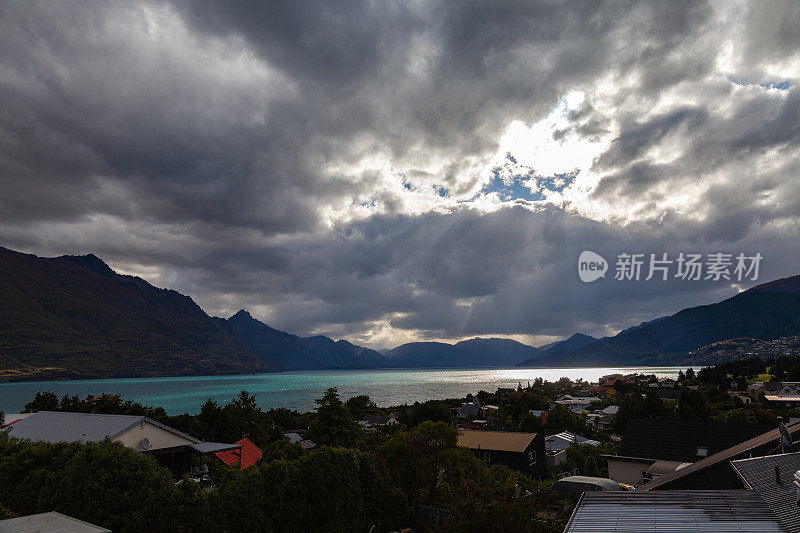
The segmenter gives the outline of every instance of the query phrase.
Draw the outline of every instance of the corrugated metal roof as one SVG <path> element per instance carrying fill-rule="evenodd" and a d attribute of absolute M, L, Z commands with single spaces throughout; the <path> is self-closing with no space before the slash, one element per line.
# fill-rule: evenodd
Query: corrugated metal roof
<path fill-rule="evenodd" d="M 217 453 L 216 456 L 228 466 L 230 467 L 238 465 L 243 469 L 257 464 L 264 453 L 251 441 L 246 437 L 234 443 L 242 446 L 239 451 L 234 450 Z"/>
<path fill-rule="evenodd" d="M 524 433 L 508 432 L 471 430 L 473 431 L 459 431 L 458 445 L 472 449 L 479 449 L 495 451 L 523 452 L 537 435 L 534 433 Z"/>
<path fill-rule="evenodd" d="M 241 448 L 241 445 L 225 443 L 209 442 L 201 442 L 187 445 L 187 447 L 201 454 L 209 454 Z"/>
<path fill-rule="evenodd" d="M 100 441 L 106 438 L 114 439 L 136 424 L 145 421 L 196 443 L 201 441 L 158 422 L 139 415 L 121 415 L 86 413 L 40 411 L 14 423 L 9 429 L 11 436 L 23 439 L 52 442 L 93 442 Z"/>
<path fill-rule="evenodd" d="M 110 533 L 110 530 L 71 517 L 57 512 L 46 512 L 22 517 L 4 520 L 0 521 L 0 533 Z"/>
<path fill-rule="evenodd" d="M 656 532 L 660 533 L 715 532 L 723 533 L 744 532 L 781 532 L 785 531 L 766 504 L 754 490 L 727 490 L 723 491 L 663 491 L 642 493 L 638 492 L 584 492 L 566 528 L 564 533 L 609 533 L 634 532 L 639 533 Z"/>
<path fill-rule="evenodd" d="M 566 449 L 575 444 L 584 444 L 592 446 L 598 446 L 600 442 L 566 431 L 557 434 L 551 435 L 545 437 L 545 446 L 547 450 L 558 451 Z"/>
<path fill-rule="evenodd" d="M 39 441 L 56 442 L 89 442 L 100 441 L 108 437 L 113 439 L 134 425 L 145 420 L 145 416 L 125 415 L 113 415 L 82 413 L 40 411 L 15 423 L 10 429 L 10 435 L 14 437 Z"/>
<path fill-rule="evenodd" d="M 795 474 L 800 468 L 800 452 L 732 461 L 733 467 L 748 486 L 758 492 L 779 520 L 786 530 L 795 533 L 800 533 L 800 506 L 797 501 L 797 487 L 793 484 Z M 775 466 L 779 468 L 781 483 L 776 483 Z"/>
<path fill-rule="evenodd" d="M 681 478 L 692 475 L 703 470 L 734 459 L 753 450 L 770 445 L 778 445 L 781 437 L 778 427 L 770 431 L 708 457 L 670 474 L 659 477 L 636 490 L 646 491 L 659 488 Z M 786 426 L 793 438 L 800 436 L 800 422 Z"/>

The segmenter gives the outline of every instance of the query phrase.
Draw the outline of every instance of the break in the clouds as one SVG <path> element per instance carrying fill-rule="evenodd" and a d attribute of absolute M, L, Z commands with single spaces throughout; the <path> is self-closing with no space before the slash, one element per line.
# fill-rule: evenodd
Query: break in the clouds
<path fill-rule="evenodd" d="M 749 284 L 680 281 L 580 284 L 574 265 L 581 250 L 592 249 L 612 258 L 619 252 L 761 252 L 763 280 L 799 273 L 800 187 L 800 6 L 795 2 L 269 2 L 43 2 L 0 1 L 0 245 L 44 255 L 94 252 L 118 269 L 192 295 L 209 313 L 226 316 L 243 306 L 273 326 L 299 333 L 321 332 L 374 346 L 389 346 L 412 339 L 455 339 L 478 335 L 503 335 L 536 342 L 574 333 L 605 334 L 685 307 L 724 298 Z"/>

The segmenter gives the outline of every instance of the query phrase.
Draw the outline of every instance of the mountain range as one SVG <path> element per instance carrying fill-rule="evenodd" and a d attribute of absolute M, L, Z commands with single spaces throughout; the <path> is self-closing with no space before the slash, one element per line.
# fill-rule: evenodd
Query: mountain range
<path fill-rule="evenodd" d="M 800 276 L 793 276 L 762 284 L 717 303 L 684 309 L 673 315 L 657 319 L 626 330 L 613 337 L 607 337 L 565 353 L 554 354 L 550 357 L 529 362 L 524 366 L 630 366 L 680 364 L 686 361 L 697 361 L 698 354 L 706 353 L 702 351 L 691 355 L 687 353 L 721 341 L 745 337 L 765 340 L 800 335 Z"/>
<path fill-rule="evenodd" d="M 757 286 L 718 303 L 686 309 L 667 317 L 661 317 L 601 339 L 578 333 L 568 339 L 536 348 L 510 339 L 476 338 L 451 344 L 439 342 L 412 342 L 381 352 L 323 336 L 302 337 L 272 328 L 242 310 L 227 319 L 208 316 L 191 298 L 172 290 L 155 287 L 139 277 L 118 274 L 94 254 L 44 258 L 0 248 L 0 376 L 0 380 L 14 380 L 252 373 L 285 370 L 347 368 L 478 367 L 504 366 L 545 367 L 677 364 L 704 356 L 703 346 L 741 337 L 765 340 L 800 334 L 800 275 Z M 721 358 L 719 348 L 713 350 L 715 360 Z"/>

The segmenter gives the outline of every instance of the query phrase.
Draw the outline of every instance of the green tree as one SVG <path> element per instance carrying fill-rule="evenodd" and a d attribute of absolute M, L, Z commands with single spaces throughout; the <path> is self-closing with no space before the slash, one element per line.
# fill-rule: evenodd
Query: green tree
<path fill-rule="evenodd" d="M 385 462 L 390 473 L 410 501 L 427 503 L 431 501 L 442 465 L 443 453 L 456 448 L 458 435 L 457 430 L 445 423 L 425 421 L 409 431 L 398 432 L 381 447 L 379 453 Z M 460 451 L 469 453 L 466 449 Z"/>
<path fill-rule="evenodd" d="M 191 481 L 185 488 L 177 487 L 169 471 L 158 466 L 152 457 L 137 454 L 119 443 L 107 441 L 89 444 L 32 442 L 0 437 L 0 470 L 4 479 L 0 486 L 0 503 L 21 516 L 53 510 L 117 531 L 184 531 L 211 530 L 205 506 L 206 493 Z"/>
<path fill-rule="evenodd" d="M 321 447 L 292 460 L 279 460 L 261 464 L 257 467 L 228 473 L 211 496 L 211 507 L 228 531 L 329 531 L 336 532 L 367 531 L 374 526 L 376 532 L 396 529 L 408 522 L 408 505 L 403 495 L 372 457 L 356 450 Z"/>
<path fill-rule="evenodd" d="M 582 471 L 583 475 L 591 477 L 600 477 L 600 472 L 595 459 L 593 456 L 588 456 L 585 461 Z"/>
<path fill-rule="evenodd" d="M 701 390 L 693 390 L 689 389 L 684 391 L 678 402 L 677 411 L 678 418 L 685 420 L 707 420 L 711 418 L 711 408 L 707 399 Z"/>
<path fill-rule="evenodd" d="M 322 398 L 315 400 L 318 406 L 315 419 L 309 426 L 306 434 L 307 438 L 320 445 L 343 446 L 351 446 L 355 444 L 362 432 L 360 427 L 351 412 L 341 401 L 336 388 L 328 388 Z"/>
<path fill-rule="evenodd" d="M 41 411 L 57 411 L 59 408 L 59 401 L 57 396 L 51 391 L 44 392 L 38 392 L 36 393 L 33 401 L 25 405 L 24 410 L 25 413 L 31 413 Z"/>
<path fill-rule="evenodd" d="M 365 411 L 376 409 L 376 405 L 370 398 L 368 395 L 358 395 L 350 398 L 345 402 L 345 406 L 350 410 L 352 414 L 356 419 L 360 419 Z"/>
<path fill-rule="evenodd" d="M 439 422 L 437 421 L 450 422 L 453 418 L 453 410 L 444 402 L 437 400 L 432 400 L 417 404 L 409 411 L 403 411 L 399 416 L 398 421 L 409 426 L 415 426 L 424 421 Z"/>
<path fill-rule="evenodd" d="M 199 434 L 198 436 L 204 440 L 211 441 L 221 441 L 228 437 L 223 428 L 224 424 L 224 414 L 222 408 L 210 398 L 203 403 L 197 416 Z"/>

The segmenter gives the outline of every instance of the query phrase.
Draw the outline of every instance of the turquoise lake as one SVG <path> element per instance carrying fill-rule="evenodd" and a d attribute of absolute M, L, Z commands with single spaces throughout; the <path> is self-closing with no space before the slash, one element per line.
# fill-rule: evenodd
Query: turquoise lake
<path fill-rule="evenodd" d="M 459 397 L 482 390 L 493 391 L 500 387 L 516 387 L 540 377 L 548 381 L 555 381 L 562 377 L 595 381 L 601 376 L 616 373 L 628 374 L 634 372 L 674 378 L 687 367 L 627 367 L 623 368 L 515 369 L 499 368 L 471 369 L 415 369 L 303 371 L 247 375 L 85 380 L 7 383 L 0 384 L 0 411 L 7 413 L 20 412 L 38 391 L 52 391 L 60 397 L 65 394 L 83 397 L 89 394 L 120 393 L 126 399 L 131 399 L 147 405 L 164 407 L 169 414 L 196 413 L 206 399 L 211 398 L 222 404 L 227 403 L 243 389 L 255 394 L 258 402 L 265 409 L 280 407 L 308 411 L 315 408 L 314 399 L 319 398 L 327 387 L 337 387 L 343 399 L 362 394 L 368 394 L 379 407 L 427 400 Z"/>

